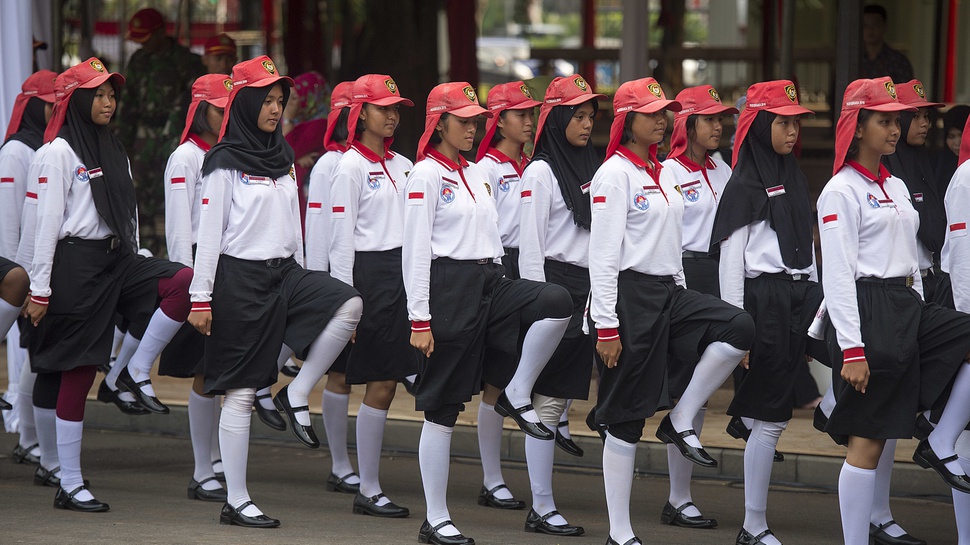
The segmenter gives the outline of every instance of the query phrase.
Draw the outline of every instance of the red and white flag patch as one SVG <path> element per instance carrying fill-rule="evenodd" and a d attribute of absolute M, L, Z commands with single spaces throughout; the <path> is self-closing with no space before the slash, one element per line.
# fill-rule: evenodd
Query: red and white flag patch
<path fill-rule="evenodd" d="M 182 190 L 186 189 L 186 179 L 183 177 L 173 177 L 170 184 L 172 190 Z"/>
<path fill-rule="evenodd" d="M 829 214 L 822 217 L 822 226 L 823 230 L 827 230 L 839 227 L 838 226 L 838 214 Z"/>
<path fill-rule="evenodd" d="M 203 198 L 202 200 L 202 204 L 201 209 L 204 210 L 208 210 L 209 202 L 209 198 Z"/>
<path fill-rule="evenodd" d="M 525 203 L 532 203 L 532 190 L 524 190 L 520 192 L 520 204 Z"/>
<path fill-rule="evenodd" d="M 322 202 L 308 202 L 308 212 L 312 214 L 322 214 Z"/>
<path fill-rule="evenodd" d="M 15 184 L 15 179 L 12 177 L 0 177 L 0 188 L 12 188 Z"/>
<path fill-rule="evenodd" d="M 340 219 L 345 217 L 345 213 L 346 211 L 345 206 L 332 206 L 332 217 L 336 219 Z"/>
<path fill-rule="evenodd" d="M 407 202 L 409 206 L 421 206 L 424 202 L 424 192 L 409 192 L 407 195 Z"/>
<path fill-rule="evenodd" d="M 766 188 L 766 192 L 769 198 L 778 196 L 782 195 L 786 193 L 784 185 L 778 185 L 772 187 Z"/>
<path fill-rule="evenodd" d="M 949 236 L 952 238 L 965 237 L 967 234 L 967 222 L 959 222 L 957 223 L 953 223 L 949 225 Z"/>

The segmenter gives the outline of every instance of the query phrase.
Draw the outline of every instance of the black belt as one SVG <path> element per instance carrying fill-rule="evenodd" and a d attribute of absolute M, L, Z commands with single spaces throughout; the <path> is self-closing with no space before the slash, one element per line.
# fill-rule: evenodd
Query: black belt
<path fill-rule="evenodd" d="M 871 284 L 886 286 L 900 286 L 909 288 L 914 286 L 914 276 L 906 276 L 904 277 L 881 278 L 873 277 L 863 277 L 858 279 L 857 282 Z"/>
<path fill-rule="evenodd" d="M 580 266 L 547 258 L 544 262 L 544 267 L 553 270 L 559 271 L 568 275 L 583 276 L 588 278 L 589 274 L 588 269 Z"/>
<path fill-rule="evenodd" d="M 682 258 L 701 259 L 715 259 L 707 253 L 703 252 L 698 252 L 686 250 L 682 252 Z"/>
<path fill-rule="evenodd" d="M 758 276 L 762 277 L 792 281 L 808 281 L 810 275 L 803 273 L 796 274 L 778 273 L 762 273 Z"/>
<path fill-rule="evenodd" d="M 263 261 L 267 268 L 277 268 L 288 258 L 274 258 L 268 259 Z"/>
<path fill-rule="evenodd" d="M 503 247 L 503 249 L 505 253 L 505 255 L 512 256 L 518 256 L 519 254 L 519 248 L 515 247 Z"/>
<path fill-rule="evenodd" d="M 433 260 L 437 262 L 444 264 L 473 265 L 483 265 L 492 264 L 495 260 L 492 258 L 487 258 L 475 260 L 456 260 L 451 258 L 445 257 L 439 257 Z"/>
<path fill-rule="evenodd" d="M 103 239 L 85 239 L 77 237 L 65 237 L 62 239 L 65 243 L 73 245 L 90 247 L 103 249 L 107 252 L 115 251 L 121 247 L 121 243 L 120 238 L 113 236 Z"/>
<path fill-rule="evenodd" d="M 664 282 L 673 282 L 674 278 L 673 275 L 652 275 L 638 272 L 631 269 L 620 271 L 618 276 L 625 279 L 637 281 Z"/>

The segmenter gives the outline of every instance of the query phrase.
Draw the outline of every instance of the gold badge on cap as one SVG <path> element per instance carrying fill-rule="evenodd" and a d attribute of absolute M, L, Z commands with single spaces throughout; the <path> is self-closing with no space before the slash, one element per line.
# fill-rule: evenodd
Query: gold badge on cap
<path fill-rule="evenodd" d="M 658 98 L 663 98 L 662 90 L 659 84 L 655 83 L 651 83 L 647 85 L 647 90 L 651 93 Z"/>
<path fill-rule="evenodd" d="M 924 89 L 922 85 L 917 83 L 913 85 L 913 89 L 918 95 L 921 99 L 925 100 L 925 94 Z"/>
<path fill-rule="evenodd" d="M 470 86 L 465 86 L 462 90 L 466 97 L 472 102 L 477 102 L 477 97 L 475 92 L 473 88 L 469 85 Z"/>
<path fill-rule="evenodd" d="M 721 102 L 721 100 L 719 94 L 716 89 L 712 88 L 708 89 L 708 92 L 712 99 L 719 103 Z"/>
<path fill-rule="evenodd" d="M 276 71 L 276 68 L 272 61 L 267 60 L 261 62 L 262 65 L 267 72 L 275 75 Z"/>
<path fill-rule="evenodd" d="M 581 90 L 585 92 L 588 90 L 588 84 L 582 76 L 577 75 L 573 80 L 574 84 Z"/>
<path fill-rule="evenodd" d="M 388 78 L 384 82 L 385 85 L 389 91 L 389 92 L 393 94 L 397 94 L 397 88 L 396 84 L 393 79 Z"/>
<path fill-rule="evenodd" d="M 89 64 L 95 70 L 100 73 L 102 73 L 105 71 L 104 66 L 100 61 L 96 60 L 92 60 Z"/>
<path fill-rule="evenodd" d="M 786 85 L 784 89 L 787 96 L 792 103 L 797 103 L 797 92 L 794 85 Z"/>
<path fill-rule="evenodd" d="M 889 82 L 885 82 L 885 87 L 887 91 L 887 92 L 891 97 L 893 100 L 897 100 L 897 96 L 894 84 L 892 81 L 887 81 Z"/>
<path fill-rule="evenodd" d="M 223 82 L 225 88 L 227 92 L 231 92 L 233 87 L 233 83 L 232 80 L 227 78 Z"/>
<path fill-rule="evenodd" d="M 522 84 L 519 89 L 528 99 L 533 99 L 533 96 L 530 89 L 526 86 L 526 85 Z"/>

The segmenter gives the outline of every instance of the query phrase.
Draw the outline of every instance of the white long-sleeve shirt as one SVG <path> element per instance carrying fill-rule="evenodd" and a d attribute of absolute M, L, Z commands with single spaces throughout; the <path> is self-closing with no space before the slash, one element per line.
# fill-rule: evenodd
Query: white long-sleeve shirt
<path fill-rule="evenodd" d="M 0 148 L 0 256 L 10 260 L 14 260 L 21 237 L 21 219 L 28 182 L 28 170 L 35 151 L 19 140 L 10 140 Z"/>
<path fill-rule="evenodd" d="M 407 158 L 387 150 L 383 159 L 356 141 L 344 155 L 333 172 L 330 199 L 331 203 L 330 246 L 329 250 L 330 272 L 333 277 L 353 286 L 353 274 L 356 251 L 382 251 L 402 247 L 404 236 L 404 188 L 408 174 L 413 165 Z"/>
<path fill-rule="evenodd" d="M 203 178 L 199 231 L 193 279 L 189 290 L 193 304 L 210 302 L 219 255 L 224 254 L 243 260 L 263 260 L 294 257 L 299 263 L 303 264 L 302 232 L 300 219 L 297 181 L 291 167 L 290 174 L 275 179 L 245 174 L 238 170 L 217 169 Z"/>
<path fill-rule="evenodd" d="M 590 315 L 598 330 L 615 330 L 619 325 L 616 309 L 618 273 L 625 270 L 658 276 L 673 275 L 678 284 L 684 285 L 682 265 L 682 219 L 684 208 L 683 199 L 676 190 L 674 177 L 663 167 L 656 178 L 646 171 L 644 162 L 621 146 L 596 172 L 591 185 L 592 207 L 592 221 L 589 248 L 589 265 L 591 284 L 591 298 Z"/>
<path fill-rule="evenodd" d="M 202 165 L 205 154 L 211 146 L 192 134 L 190 140 L 177 147 L 168 160 L 164 173 L 166 243 L 170 260 L 190 267 L 193 262 L 192 245 L 197 242 L 202 188 Z"/>
<path fill-rule="evenodd" d="M 970 161 L 966 161 L 956 170 L 949 184 L 944 200 L 948 224 L 945 241 L 941 253 L 941 268 L 950 275 L 955 308 L 963 312 L 970 312 L 970 240 L 967 236 L 970 219 Z"/>
<path fill-rule="evenodd" d="M 710 240 L 718 202 L 733 172 L 728 165 L 719 159 L 709 157 L 703 168 L 684 156 L 669 158 L 662 163 L 665 168 L 674 178 L 684 201 L 683 232 L 683 250 L 707 254 L 710 247 Z"/>
<path fill-rule="evenodd" d="M 576 225 L 572 212 L 566 206 L 558 181 L 549 164 L 544 159 L 533 162 L 523 173 L 520 196 L 519 272 L 522 278 L 537 281 L 545 281 L 544 264 L 546 258 L 585 268 L 589 267 L 589 246 L 590 232 Z"/>
<path fill-rule="evenodd" d="M 45 142 L 37 151 L 31 161 L 27 175 L 27 186 L 21 216 L 21 223 L 20 228 L 21 236 L 14 261 L 23 266 L 31 276 L 36 233 L 39 190 L 38 185 L 38 173 L 45 159 L 46 152 L 50 144 Z"/>
<path fill-rule="evenodd" d="M 922 295 L 916 242 L 920 217 L 909 200 L 910 194 L 905 184 L 880 165 L 881 183 L 862 173 L 850 164 L 842 168 L 824 187 L 818 200 L 818 213 L 823 261 L 822 282 L 828 314 L 836 330 L 839 344 L 844 352 L 845 362 L 860 361 L 864 356 L 864 345 L 861 334 L 857 294 L 855 280 L 865 277 L 884 278 L 913 276 L 915 290 Z"/>
<path fill-rule="evenodd" d="M 333 172 L 343 155 L 344 151 L 328 151 L 318 159 L 310 173 L 309 180 L 305 226 L 307 268 L 311 270 L 328 271 L 330 267 L 329 263 L 330 229 L 330 215 L 331 211 L 330 196 Z"/>
<path fill-rule="evenodd" d="M 498 221 L 500 236 L 503 246 L 507 248 L 519 248 L 519 200 L 521 179 L 527 160 L 524 156 L 520 158 L 519 164 L 495 148 L 490 148 L 483 159 L 476 164 L 485 172 L 491 188 L 491 192 L 496 201 L 496 207 L 498 211 Z"/>
<path fill-rule="evenodd" d="M 494 199 L 489 196 L 485 174 L 478 166 L 461 159 L 459 164 L 455 164 L 436 151 L 431 151 L 426 158 L 415 165 L 406 180 L 405 236 L 402 249 L 404 282 L 407 295 L 409 319 L 413 322 L 429 322 L 431 318 L 429 306 L 430 276 L 431 261 L 442 256 L 457 260 L 501 259 L 504 253 L 498 230 L 498 217 Z"/>

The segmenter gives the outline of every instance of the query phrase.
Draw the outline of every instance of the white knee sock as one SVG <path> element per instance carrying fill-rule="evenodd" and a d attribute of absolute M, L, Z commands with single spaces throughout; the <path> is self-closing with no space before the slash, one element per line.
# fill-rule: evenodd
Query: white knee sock
<path fill-rule="evenodd" d="M 895 451 L 897 443 L 897 439 L 890 439 L 885 442 L 883 452 L 878 462 L 875 472 L 875 479 L 873 493 L 873 503 L 870 518 L 871 523 L 879 526 L 893 519 L 890 506 L 890 490 Z M 896 523 L 883 529 L 887 534 L 893 537 L 899 537 L 906 532 Z"/>
<path fill-rule="evenodd" d="M 573 401 L 572 399 L 567 399 L 565 405 L 564 409 L 559 420 L 558 429 L 559 434 L 567 439 L 571 439 L 571 436 L 568 425 L 568 413 Z"/>
<path fill-rule="evenodd" d="M 480 454 L 483 472 L 483 486 L 488 490 L 505 483 L 501 465 L 501 452 L 504 418 L 494 411 L 494 406 L 481 401 L 479 405 L 477 430 Z M 495 492 L 495 497 L 499 499 L 512 499 L 512 494 L 506 489 L 501 489 Z"/>
<path fill-rule="evenodd" d="M 670 412 L 670 420 L 675 431 L 680 432 L 690 429 L 696 415 L 707 402 L 710 397 L 724 382 L 730 375 L 745 352 L 725 342 L 712 342 L 705 349 L 696 366 L 689 384 L 677 404 Z M 697 436 L 692 435 L 685 438 L 687 443 L 695 447 L 702 447 Z"/>
<path fill-rule="evenodd" d="M 57 448 L 61 469 L 60 476 L 62 489 L 67 492 L 71 492 L 78 487 L 83 485 L 83 479 L 80 460 L 83 432 L 83 422 L 67 421 L 56 417 Z M 93 495 L 85 490 L 74 496 L 77 501 L 86 501 L 93 499 Z"/>
<path fill-rule="evenodd" d="M 744 462 L 745 517 L 743 528 L 754 536 L 769 528 L 766 519 L 767 501 L 774 454 L 779 437 L 787 425 L 787 422 L 766 422 L 754 419 L 750 437 L 745 445 Z M 779 541 L 769 534 L 762 539 L 767 545 L 780 545 Z"/>
<path fill-rule="evenodd" d="M 31 442 L 24 443 L 23 432 L 21 425 L 21 415 L 32 412 L 32 408 L 20 409 L 24 400 L 20 394 L 24 375 L 30 375 L 30 369 L 26 362 L 26 350 L 20 348 L 20 330 L 18 324 L 14 323 L 9 329 L 6 334 L 7 374 L 7 389 L 3 396 L 6 401 L 12 405 L 14 409 L 3 412 L 2 417 L 5 429 L 9 433 L 21 433 L 21 446 L 28 446 L 36 443 L 35 435 L 34 431 L 28 431 L 28 438 L 34 437 Z M 26 424 L 32 428 L 32 421 Z M 33 392 L 28 392 L 29 396 Z"/>
<path fill-rule="evenodd" d="M 525 450 L 532 494 L 532 507 L 538 515 L 543 516 L 556 510 L 552 483 L 554 458 L 556 446 L 554 441 L 542 441 L 527 435 L 525 445 Z M 565 399 L 534 394 L 533 403 L 541 422 L 552 430 L 557 426 L 565 404 Z M 551 524 L 556 525 L 568 524 L 566 520 L 559 514 L 546 520 Z"/>
<path fill-rule="evenodd" d="M 307 406 L 309 393 L 325 374 L 350 339 L 358 323 L 362 308 L 362 303 L 360 297 L 353 297 L 336 310 L 332 318 L 311 345 L 305 361 L 298 374 L 287 388 L 289 402 L 292 407 Z M 310 425 L 310 411 L 301 411 L 296 413 L 297 422 L 305 427 Z"/>
<path fill-rule="evenodd" d="M 868 545 L 870 540 L 869 525 L 876 474 L 875 470 L 857 468 L 845 462 L 842 467 L 839 479 L 839 500 L 844 540 L 845 545 Z"/>
<path fill-rule="evenodd" d="M 216 403 L 216 399 L 199 395 L 194 390 L 190 390 L 188 404 L 189 426 L 194 459 L 193 479 L 198 482 L 214 477 L 211 460 L 211 445 L 212 437 L 217 429 L 212 406 Z M 213 480 L 202 487 L 208 490 L 217 488 L 216 484 Z"/>
<path fill-rule="evenodd" d="M 450 465 L 450 453 L 453 428 L 425 421 L 422 430 L 419 442 L 419 463 L 427 509 L 427 520 L 432 527 L 451 519 L 447 504 L 447 493 Z M 451 536 L 460 533 L 455 526 L 449 525 L 438 530 L 443 536 Z"/>
<path fill-rule="evenodd" d="M 21 370 L 19 379 L 18 390 L 18 400 L 15 409 L 18 414 L 18 426 L 20 434 L 19 443 L 21 446 L 28 447 L 38 443 L 38 438 L 36 428 L 32 403 L 33 399 L 32 393 L 34 384 L 36 377 L 36 373 L 31 372 L 30 368 L 25 365 Z"/>
<path fill-rule="evenodd" d="M 125 333 L 118 349 L 118 355 L 110 371 L 105 377 L 105 381 L 110 389 L 114 391 L 118 391 L 117 379 L 121 371 L 126 368 L 136 350 L 140 344 L 140 340 L 136 339 L 129 333 Z M 134 402 L 136 398 L 129 392 L 125 391 L 119 393 L 121 401 Z"/>
<path fill-rule="evenodd" d="M 339 478 L 354 473 L 350 460 L 347 445 L 347 428 L 349 401 L 349 395 L 336 393 L 325 389 L 322 396 L 322 409 L 324 426 L 332 461 L 331 472 Z M 360 483 L 355 475 L 347 479 L 348 484 Z"/>
<path fill-rule="evenodd" d="M 958 545 L 970 545 L 970 494 L 963 493 L 955 490 L 951 490 L 952 494 L 954 511 L 956 521 L 958 540 Z M 964 431 L 957 440 L 956 445 L 956 451 L 959 456 L 959 461 L 963 468 L 965 473 L 970 474 L 970 432 Z"/>
<path fill-rule="evenodd" d="M 517 369 L 506 388 L 505 393 L 513 407 L 520 407 L 530 403 L 533 389 L 536 381 L 560 342 L 569 322 L 569 318 L 547 318 L 534 322 L 528 330 L 523 341 L 522 352 Z M 535 423 L 540 421 L 537 414 L 533 411 L 529 411 L 522 414 L 523 419 Z"/>
<path fill-rule="evenodd" d="M 237 508 L 246 502 L 251 501 L 247 486 L 247 471 L 252 407 L 255 395 L 255 389 L 232 389 L 226 392 L 219 425 L 220 444 L 226 481 L 226 485 L 229 505 Z M 241 512 L 247 516 L 258 516 L 263 512 L 252 504 Z"/>
<path fill-rule="evenodd" d="M 637 446 L 618 439 L 607 433 L 603 454 L 603 472 L 610 527 L 608 536 L 618 543 L 624 543 L 635 536 L 630 519 L 630 506 L 636 450 Z"/>
<path fill-rule="evenodd" d="M 155 311 L 139 344 L 128 365 L 129 373 L 136 383 L 150 378 L 150 371 L 159 355 L 181 327 L 184 322 L 174 320 L 167 316 L 160 308 Z M 140 387 L 144 393 L 150 396 L 156 396 L 150 383 Z"/>
<path fill-rule="evenodd" d="M 36 407 L 33 407 L 35 425 L 37 432 L 37 439 L 40 446 L 41 455 L 40 458 L 40 465 L 49 471 L 56 469 L 60 466 L 60 460 L 58 455 L 57 440 L 56 415 L 56 410 Z"/>
<path fill-rule="evenodd" d="M 836 404 L 836 398 L 835 400 L 834 390 L 831 385 L 828 390 L 824 394 L 819 406 L 821 410 L 826 417 L 830 416 Z"/>
<path fill-rule="evenodd" d="M 667 445 L 667 454 L 670 488 L 668 501 L 674 508 L 678 508 L 688 502 L 692 502 L 691 485 L 692 472 L 695 464 L 683 456 L 678 448 L 674 445 Z M 699 436 L 702 431 L 706 409 L 702 408 L 695 417 L 692 426 Z M 700 516 L 701 512 L 695 507 L 689 507 L 682 512 L 686 516 Z"/>
<path fill-rule="evenodd" d="M 125 336 L 125 332 L 123 332 L 116 326 L 113 330 L 113 338 L 112 343 L 111 358 L 116 358 L 119 352 Z"/>
<path fill-rule="evenodd" d="M 960 367 L 954 381 L 948 401 L 933 432 L 929 435 L 928 440 L 936 455 L 941 459 L 951 456 L 955 453 L 955 445 L 957 438 L 964 430 L 970 420 L 970 364 L 964 363 Z M 948 470 L 957 475 L 965 474 L 958 461 L 954 461 L 946 464 Z"/>
<path fill-rule="evenodd" d="M 360 493 L 366 497 L 371 497 L 381 494 L 382 490 L 379 480 L 379 470 L 385 425 L 388 411 L 374 408 L 366 405 L 362 402 L 358 411 L 356 426 L 358 466 L 360 479 Z M 384 505 L 390 501 L 383 497 L 376 505 Z"/>
<path fill-rule="evenodd" d="M 0 298 L 0 335 L 6 336 L 11 327 L 15 322 L 21 311 L 21 307 L 12 305 Z"/>
<path fill-rule="evenodd" d="M 210 458 L 213 465 L 213 473 L 224 472 L 222 467 L 221 458 L 221 451 L 219 443 L 219 433 L 218 424 L 221 418 L 222 405 L 223 395 L 213 396 L 213 422 L 215 422 L 215 427 L 213 431 L 210 449 L 211 453 Z M 215 462 L 218 462 L 219 468 L 215 467 Z"/>

